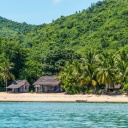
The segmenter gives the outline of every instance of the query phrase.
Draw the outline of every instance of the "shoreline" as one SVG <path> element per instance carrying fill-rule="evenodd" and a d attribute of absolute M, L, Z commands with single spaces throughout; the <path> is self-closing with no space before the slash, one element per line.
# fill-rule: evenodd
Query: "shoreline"
<path fill-rule="evenodd" d="M 0 101 L 0 103 L 5 102 L 5 103 L 10 102 L 14 103 L 12 102 L 20 103 L 24 102 L 25 103 L 35 103 L 33 102 L 42 103 L 111 103 L 120 104 L 118 103 L 122 104 L 125 103 L 123 104 L 127 103 L 128 103 L 128 102 L 123 101 L 125 102 L 120 101 L 118 102 L 114 101 L 116 102 L 110 101 L 111 102 L 107 101 L 87 101 L 83 102 L 71 101 Z"/>
<path fill-rule="evenodd" d="M 70 102 L 77 103 L 128 103 L 128 96 L 124 95 L 111 95 L 113 96 L 107 95 L 99 95 L 87 94 L 83 95 L 81 94 L 69 95 L 62 93 L 40 93 L 42 94 L 34 93 L 12 93 L 0 92 L 0 102 L 57 102 L 61 103 L 62 102 L 66 103 Z"/>

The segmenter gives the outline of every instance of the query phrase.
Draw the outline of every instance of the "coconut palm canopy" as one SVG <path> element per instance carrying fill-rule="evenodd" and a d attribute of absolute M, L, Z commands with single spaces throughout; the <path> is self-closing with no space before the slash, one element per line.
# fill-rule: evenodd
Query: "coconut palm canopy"
<path fill-rule="evenodd" d="M 39 78 L 33 85 L 45 85 L 56 86 L 60 84 L 60 81 L 58 80 L 56 76 L 43 76 Z"/>
<path fill-rule="evenodd" d="M 16 80 L 18 81 L 13 81 L 12 84 L 7 87 L 8 88 L 19 88 L 24 85 L 28 85 L 29 86 L 30 85 L 27 80 Z"/>

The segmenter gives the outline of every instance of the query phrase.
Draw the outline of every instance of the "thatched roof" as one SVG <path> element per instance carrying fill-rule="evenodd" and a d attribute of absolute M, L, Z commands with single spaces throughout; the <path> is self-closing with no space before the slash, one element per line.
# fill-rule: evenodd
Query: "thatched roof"
<path fill-rule="evenodd" d="M 107 88 L 108 89 L 119 89 L 123 86 L 120 84 L 114 84 L 114 87 L 114 88 L 113 87 L 113 86 L 109 86 L 109 85 L 106 86 Z"/>
<path fill-rule="evenodd" d="M 35 85 L 35 87 L 38 87 L 40 85 L 45 85 L 48 86 L 46 85 L 53 86 L 57 86 L 61 83 L 60 82 L 57 78 L 56 76 L 43 76 L 39 78 L 33 85 Z"/>
<path fill-rule="evenodd" d="M 29 86 L 30 85 L 27 80 L 16 80 L 18 81 L 13 81 L 12 84 L 7 87 L 8 88 L 12 88 L 10 89 L 15 88 L 19 88 L 24 85 L 28 85 Z"/>

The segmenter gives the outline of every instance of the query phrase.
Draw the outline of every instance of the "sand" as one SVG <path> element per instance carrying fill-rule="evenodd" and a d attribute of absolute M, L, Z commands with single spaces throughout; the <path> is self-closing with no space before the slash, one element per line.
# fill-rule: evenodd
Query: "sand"
<path fill-rule="evenodd" d="M 40 93 L 42 94 L 34 93 L 21 93 L 17 94 L 11 93 L 1 92 L 0 95 L 0 101 L 3 102 L 115 102 L 119 103 L 121 102 L 128 103 L 128 96 L 124 95 L 108 96 L 110 95 L 94 95 L 90 94 L 90 95 L 88 94 L 84 95 L 80 94 L 74 95 L 66 95 L 63 93 Z"/>

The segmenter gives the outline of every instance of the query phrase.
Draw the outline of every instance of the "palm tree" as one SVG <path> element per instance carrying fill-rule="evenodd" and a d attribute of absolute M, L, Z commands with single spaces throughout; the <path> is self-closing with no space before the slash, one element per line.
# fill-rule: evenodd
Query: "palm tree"
<path fill-rule="evenodd" d="M 3 80 L 4 75 L 2 71 L 3 71 L 3 68 L 1 64 L 0 65 L 0 81 Z"/>
<path fill-rule="evenodd" d="M 62 81 L 63 85 L 63 86 L 65 89 L 66 90 L 70 92 L 71 93 L 75 93 L 79 91 L 75 88 L 79 88 L 80 84 L 80 80 L 81 80 L 80 78 L 82 70 L 82 64 L 77 61 L 73 61 L 72 63 L 70 60 L 59 74 L 59 76 L 58 76 L 61 81 Z"/>
<path fill-rule="evenodd" d="M 87 91 L 89 91 L 90 87 L 94 87 L 95 92 L 94 90 L 95 93 L 96 91 L 96 86 L 97 84 L 95 70 L 97 69 L 99 62 L 99 55 L 97 51 L 91 51 L 93 50 L 89 51 L 85 54 L 85 58 L 83 60 L 82 58 L 84 65 L 84 72 L 82 76 L 83 76 L 83 81 L 82 79 L 83 82 L 82 83 L 86 84 L 87 88 Z"/>
<path fill-rule="evenodd" d="M 120 60 L 125 61 L 123 62 L 128 63 L 128 53 L 127 52 L 123 50 L 124 51 L 119 52 L 120 58 Z"/>
<path fill-rule="evenodd" d="M 5 83 L 6 90 L 7 92 L 7 88 L 8 82 L 7 84 L 8 80 L 13 79 L 14 79 L 14 75 L 9 71 L 12 69 L 13 64 L 9 62 L 9 60 L 8 59 L 4 59 L 4 62 L 1 63 L 0 68 L 1 73 L 0 74 L 0 78 L 2 78 L 3 79 Z"/>
<path fill-rule="evenodd" d="M 81 59 L 86 63 L 84 64 L 94 65 L 95 64 L 96 66 L 97 61 L 98 63 L 99 57 L 98 51 L 94 50 L 96 51 L 92 50 L 89 50 L 91 51 L 87 51 L 85 54 L 85 58 Z"/>
<path fill-rule="evenodd" d="M 117 70 L 115 62 L 116 62 L 114 58 L 112 56 L 108 56 L 108 58 L 105 57 L 107 57 L 106 54 L 102 54 L 101 60 L 97 69 L 96 70 L 96 78 L 99 84 L 102 85 L 100 84 L 108 85 L 109 88 L 109 85 L 113 85 L 114 87 L 114 84 L 116 81 L 117 74 L 118 70 Z"/>
<path fill-rule="evenodd" d="M 95 87 L 97 84 L 97 82 L 95 78 L 95 66 L 90 64 L 89 64 L 85 66 L 84 72 L 84 76 L 85 82 L 87 86 L 87 91 L 89 91 L 90 87 Z"/>
<path fill-rule="evenodd" d="M 128 63 L 123 62 L 125 61 L 120 61 L 117 66 L 118 66 L 119 72 L 119 74 L 120 82 L 124 84 L 126 81 L 128 77 Z"/>
<path fill-rule="evenodd" d="M 61 72 L 59 73 L 58 77 L 61 81 L 63 85 L 63 88 L 67 91 L 71 91 L 72 87 L 71 83 L 72 84 L 73 84 L 72 81 L 72 76 L 73 78 L 72 73 L 73 69 L 71 64 L 68 62 L 65 67 L 63 67 Z"/>
<path fill-rule="evenodd" d="M 117 61 L 117 65 L 119 72 L 119 81 L 123 84 L 125 84 L 126 80 L 127 82 L 128 74 L 128 55 L 126 51 L 123 51 L 118 54 L 117 55 L 117 59 L 116 57 Z"/>

